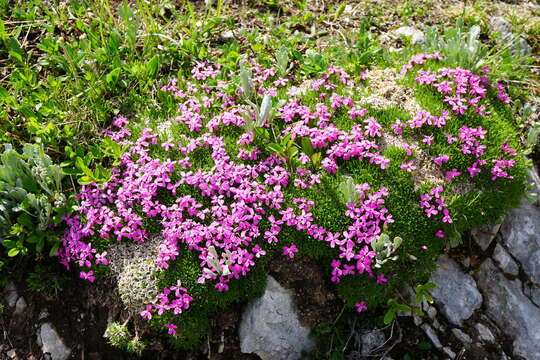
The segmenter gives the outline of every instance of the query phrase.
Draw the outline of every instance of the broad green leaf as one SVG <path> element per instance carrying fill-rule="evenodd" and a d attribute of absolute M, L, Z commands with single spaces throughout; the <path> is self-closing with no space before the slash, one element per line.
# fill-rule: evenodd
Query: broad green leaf
<path fill-rule="evenodd" d="M 0 19 L 0 41 L 3 41 L 5 39 L 6 35 L 4 21 Z"/>
<path fill-rule="evenodd" d="M 17 248 L 13 248 L 8 251 L 8 255 L 9 257 L 13 257 L 19 254 L 20 252 L 21 251 Z"/>
<path fill-rule="evenodd" d="M 388 310 L 385 315 L 383 321 L 385 325 L 386 325 L 390 324 L 393 320 L 394 319 L 394 315 L 395 311 L 393 310 Z"/>
<path fill-rule="evenodd" d="M 288 156 L 290 159 L 295 157 L 298 153 L 298 149 L 297 148 L 293 146 L 294 147 L 289 148 L 288 152 Z"/>
<path fill-rule="evenodd" d="M 267 150 L 268 150 L 276 154 L 282 154 L 284 150 L 281 145 L 275 143 L 271 143 L 267 145 L 266 146 Z"/>
<path fill-rule="evenodd" d="M 321 153 L 319 152 L 315 153 L 311 156 L 312 163 L 316 166 L 318 166 L 319 163 L 321 158 Z"/>
<path fill-rule="evenodd" d="M 56 242 L 54 246 L 51 249 L 49 253 L 49 257 L 50 255 L 51 257 L 55 255 L 59 248 L 60 244 L 59 242 Z"/>
<path fill-rule="evenodd" d="M 111 88 L 115 86 L 119 78 L 121 72 L 121 68 L 116 68 L 110 72 L 106 77 L 106 83 L 109 88 Z"/>
<path fill-rule="evenodd" d="M 76 166 L 87 176 L 90 178 L 93 178 L 94 174 L 92 172 L 87 166 L 82 158 L 78 157 L 77 157 L 75 161 Z"/>
<path fill-rule="evenodd" d="M 301 140 L 302 150 L 306 155 L 311 156 L 313 153 L 313 148 L 312 143 L 309 138 L 305 137 L 304 136 Z"/>
<path fill-rule="evenodd" d="M 4 240 L 2 243 L 3 246 L 9 249 L 14 247 L 16 246 L 16 242 L 12 240 Z"/>
<path fill-rule="evenodd" d="M 259 137 L 260 137 L 264 139 L 267 139 L 269 136 L 268 130 L 264 128 L 260 127 L 256 127 L 254 128 L 255 134 Z"/>
<path fill-rule="evenodd" d="M 21 47 L 17 39 L 16 39 L 12 37 L 7 42 L 7 44 L 9 55 L 19 62 L 23 63 L 24 52 Z"/>
<path fill-rule="evenodd" d="M 403 312 L 411 312 L 412 310 L 413 309 L 409 306 L 404 304 L 397 304 L 396 309 Z"/>

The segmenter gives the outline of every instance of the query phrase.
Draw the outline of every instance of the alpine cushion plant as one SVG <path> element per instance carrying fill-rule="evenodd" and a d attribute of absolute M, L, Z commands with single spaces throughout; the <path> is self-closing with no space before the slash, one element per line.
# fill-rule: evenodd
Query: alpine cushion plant
<path fill-rule="evenodd" d="M 83 185 L 78 196 L 78 212 L 65 217 L 67 228 L 57 255 L 67 269 L 75 265 L 83 278 L 94 282 L 94 269 L 108 265 L 107 250 L 119 242 L 144 242 L 159 235 L 159 245 L 154 257 L 161 291 L 151 302 L 136 310 L 137 315 L 160 327 L 180 342 L 191 342 L 205 330 L 193 331 L 193 319 L 199 320 L 233 302 L 260 294 L 264 270 L 273 256 L 290 262 L 301 256 L 319 259 L 346 305 L 360 312 L 381 305 L 403 284 L 426 280 L 441 249 L 470 227 L 497 219 L 506 209 L 517 202 L 524 189 L 525 160 L 517 151 L 519 144 L 507 112 L 504 88 L 487 77 L 459 69 L 437 69 L 441 54 L 419 54 L 402 69 L 402 81 L 415 89 L 422 111 L 415 114 L 375 108 L 361 101 L 371 87 L 364 73 L 352 74 L 334 65 L 310 79 L 291 73 L 285 79 L 272 63 L 244 62 L 238 72 L 222 71 L 220 64 L 197 63 L 189 77 L 173 79 L 161 89 L 178 103 L 177 118 L 166 120 L 118 116 L 108 134 L 126 150 L 106 183 Z M 434 168 L 430 181 L 419 182 L 417 174 Z"/>

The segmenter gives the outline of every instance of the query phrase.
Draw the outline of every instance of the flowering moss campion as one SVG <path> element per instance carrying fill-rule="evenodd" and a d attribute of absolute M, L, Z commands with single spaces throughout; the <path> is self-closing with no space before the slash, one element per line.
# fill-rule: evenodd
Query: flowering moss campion
<path fill-rule="evenodd" d="M 236 74 L 222 72 L 220 65 L 203 62 L 194 65 L 191 79 L 172 79 L 162 89 L 178 103 L 178 111 L 168 133 L 137 124 L 133 117 L 118 116 L 107 134 L 127 149 L 111 172 L 108 183 L 84 185 L 78 197 L 79 206 L 77 212 L 64 218 L 67 228 L 57 256 L 67 268 L 76 263 L 83 278 L 94 282 L 93 266 L 107 266 L 106 251 L 98 244 L 117 241 L 145 242 L 148 237 L 159 232 L 160 242 L 154 261 L 167 281 L 154 301 L 137 311 L 142 318 L 160 322 L 171 336 L 180 331 L 181 323 L 170 324 L 170 317 L 192 311 L 192 304 L 205 302 L 193 289 L 211 285 L 213 291 L 227 293 L 237 279 L 248 277 L 258 266 L 277 254 L 292 258 L 308 256 L 314 247 L 325 248 L 324 258 L 332 281 L 338 287 L 361 276 L 383 290 L 391 287 L 403 264 L 389 261 L 380 266 L 373 244 L 383 236 L 407 234 L 403 246 L 408 253 L 421 249 L 416 255 L 429 257 L 428 251 L 440 248 L 446 232 L 455 233 L 465 222 L 453 206 L 452 188 L 466 179 L 478 183 L 487 176 L 489 181 L 511 180 L 521 168 L 520 157 L 507 141 L 497 140 L 497 150 L 487 143 L 493 135 L 483 122 L 465 124 L 462 115 L 472 111 L 481 119 L 490 119 L 488 99 L 491 90 L 502 103 L 507 100 L 503 87 L 463 69 L 412 70 L 428 61 L 435 63 L 443 58 L 441 54 L 418 54 L 403 67 L 402 74 L 411 77 L 415 85 L 430 88 L 439 97 L 444 108 L 422 109 L 406 118 L 384 118 L 361 102 L 355 88 L 363 86 L 361 74 L 353 75 L 338 67 L 330 66 L 318 77 L 296 88 L 294 78 L 278 77 L 275 68 L 265 68 L 253 60 L 242 63 L 253 71 L 247 88 L 232 89 L 230 85 Z M 197 265 L 191 282 L 164 276 L 191 255 Z M 425 161 L 443 174 L 432 183 L 413 184 L 412 177 L 425 170 Z M 372 302 L 363 296 L 361 287 L 355 287 L 357 292 L 347 298 L 348 305 L 364 312 Z M 344 178 L 352 178 L 345 200 L 338 200 L 339 185 Z M 427 229 L 427 240 L 413 246 L 419 228 L 415 221 Z M 384 145 L 388 134 L 401 139 L 395 147 Z M 273 105 L 268 113 L 259 109 L 258 103 Z M 333 209 L 332 218 L 324 216 Z"/>

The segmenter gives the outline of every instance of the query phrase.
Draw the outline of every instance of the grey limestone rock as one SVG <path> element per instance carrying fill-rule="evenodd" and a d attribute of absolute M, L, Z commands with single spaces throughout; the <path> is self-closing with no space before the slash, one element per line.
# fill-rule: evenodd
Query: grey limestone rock
<path fill-rule="evenodd" d="M 398 35 L 399 36 L 410 37 L 411 39 L 412 44 L 421 44 L 425 42 L 425 37 L 424 33 L 420 30 L 414 27 L 406 26 L 404 26 L 394 30 L 394 34 Z"/>
<path fill-rule="evenodd" d="M 435 331 L 431 326 L 427 324 L 423 324 L 421 327 L 424 331 L 432 343 L 437 349 L 441 349 L 442 345 Z"/>
<path fill-rule="evenodd" d="M 367 356 L 371 354 L 373 350 L 374 350 L 381 346 L 386 341 L 386 337 L 383 331 L 377 329 L 361 336 L 361 344 L 362 342 L 361 355 L 363 356 Z"/>
<path fill-rule="evenodd" d="M 239 332 L 241 352 L 246 353 L 255 353 L 263 360 L 293 360 L 299 358 L 302 350 L 309 350 L 314 344 L 308 337 L 310 329 L 301 325 L 294 307 L 292 295 L 273 278 L 269 275 L 264 295 L 249 304 L 243 314 Z"/>
<path fill-rule="evenodd" d="M 471 229 L 471 234 L 476 243 L 480 246 L 483 251 L 486 251 L 489 246 L 493 240 L 496 236 L 500 228 L 500 223 L 495 225 L 487 225 L 477 228 Z"/>
<path fill-rule="evenodd" d="M 514 356 L 520 356 L 526 359 L 540 359 L 540 316 L 540 309 L 533 304 L 522 292 L 522 283 L 518 280 L 509 280 L 500 272 L 489 258 L 481 265 L 478 277 L 478 285 L 482 291 L 486 294 L 486 308 L 485 313 L 505 334 L 513 339 Z"/>
<path fill-rule="evenodd" d="M 455 337 L 460 340 L 463 344 L 471 344 L 472 342 L 472 340 L 470 336 L 461 330 L 457 328 L 454 328 L 451 330 Z"/>
<path fill-rule="evenodd" d="M 540 307 L 540 285 L 536 284 L 529 284 L 524 287 L 524 294 L 529 297 L 534 304 L 538 307 Z"/>
<path fill-rule="evenodd" d="M 477 309 L 482 305 L 482 296 L 478 290 L 475 282 L 471 276 L 462 272 L 457 263 L 455 262 L 446 255 L 442 255 L 439 259 L 437 269 L 430 279 L 438 285 L 431 293 L 437 304 L 441 307 L 441 311 L 450 322 L 456 325 L 461 325 L 463 321 L 469 318 L 473 313 Z"/>
<path fill-rule="evenodd" d="M 443 350 L 451 359 L 455 359 L 457 355 L 456 354 L 455 352 L 451 350 L 452 349 L 448 347 L 444 347 Z"/>
<path fill-rule="evenodd" d="M 519 268 L 517 264 L 503 247 L 499 244 L 497 244 L 494 250 L 493 257 L 494 261 L 498 264 L 502 271 L 510 275 L 515 276 L 519 275 Z"/>
<path fill-rule="evenodd" d="M 13 313 L 15 315 L 22 315 L 26 309 L 27 308 L 27 304 L 24 298 L 23 297 L 19 297 L 15 305 L 15 309 Z"/>
<path fill-rule="evenodd" d="M 10 307 L 14 307 L 19 297 L 15 284 L 11 282 L 6 285 L 6 286 L 4 290 L 5 296 L 5 300 L 9 308 Z"/>
<path fill-rule="evenodd" d="M 498 38 L 498 41 L 503 43 L 516 42 L 510 47 L 514 53 L 518 49 L 521 56 L 524 56 L 530 54 L 532 50 L 530 46 L 524 38 L 520 37 L 516 40 L 516 36 L 512 32 L 510 23 L 502 17 L 497 16 L 490 19 L 490 24 L 492 31 L 496 32 L 500 34 L 500 38 Z"/>
<path fill-rule="evenodd" d="M 501 228 L 502 240 L 513 257 L 522 265 L 523 269 L 533 282 L 540 285 L 540 208 L 530 204 L 527 200 L 523 199 L 519 208 L 512 209 L 507 216 Z"/>
<path fill-rule="evenodd" d="M 38 335 L 39 343 L 41 343 L 42 350 L 44 354 L 49 353 L 52 360 L 64 360 L 68 359 L 71 354 L 71 349 L 66 346 L 62 340 L 59 335 L 50 323 L 43 323 L 40 328 Z"/>
<path fill-rule="evenodd" d="M 476 323 L 475 327 L 478 332 L 479 339 L 485 342 L 494 343 L 496 339 L 495 337 L 489 328 L 481 323 Z"/>

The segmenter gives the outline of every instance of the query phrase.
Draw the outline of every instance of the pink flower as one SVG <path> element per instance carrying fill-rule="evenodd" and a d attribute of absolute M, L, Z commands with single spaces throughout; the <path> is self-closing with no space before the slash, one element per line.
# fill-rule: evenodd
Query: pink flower
<path fill-rule="evenodd" d="M 105 252 L 104 252 L 100 254 L 96 254 L 96 258 L 95 262 L 96 264 L 100 264 L 107 265 L 108 263 L 107 259 L 105 257 L 107 254 L 106 250 Z"/>
<path fill-rule="evenodd" d="M 176 335 L 176 332 L 177 326 L 173 324 L 164 324 L 164 325 L 168 330 L 168 334 L 171 335 Z"/>
<path fill-rule="evenodd" d="M 434 140 L 433 136 L 431 136 L 423 135 L 423 139 L 422 142 L 429 146 L 432 145 L 432 144 Z"/>
<path fill-rule="evenodd" d="M 167 141 L 167 142 L 162 143 L 161 146 L 162 147 L 166 150 L 168 151 L 169 150 L 175 146 L 172 142 L 172 138 L 169 138 Z"/>
<path fill-rule="evenodd" d="M 438 230 L 435 234 L 436 237 L 441 238 L 441 239 L 445 237 L 444 232 L 443 230 Z"/>
<path fill-rule="evenodd" d="M 120 115 L 116 117 L 113 122 L 113 125 L 120 128 L 124 127 L 125 125 L 129 123 L 126 117 Z"/>
<path fill-rule="evenodd" d="M 262 250 L 259 245 L 255 245 L 257 246 L 253 247 L 252 252 L 256 255 L 254 256 L 258 258 L 265 255 L 266 255 L 266 251 Z"/>
<path fill-rule="evenodd" d="M 375 118 L 371 117 L 370 117 L 363 121 L 367 124 L 365 127 L 366 134 L 372 137 L 380 137 L 381 135 L 380 129 L 381 130 L 382 129 L 381 125 L 377 122 Z"/>
<path fill-rule="evenodd" d="M 93 271 L 83 272 L 82 270 L 80 273 L 80 278 L 85 279 L 91 282 L 94 282 L 95 278 L 93 275 Z"/>
<path fill-rule="evenodd" d="M 152 308 L 152 305 L 146 305 L 146 309 L 143 311 L 139 313 L 141 317 L 146 319 L 149 320 L 152 318 L 151 312 Z"/>
<path fill-rule="evenodd" d="M 405 153 L 409 156 L 411 156 L 413 155 L 413 151 L 418 148 L 417 144 L 415 143 L 414 143 L 411 145 L 404 143 L 403 145 L 402 143 L 402 148 L 407 152 Z"/>
<path fill-rule="evenodd" d="M 283 86 L 285 86 L 287 84 L 288 80 L 287 78 L 281 78 L 277 80 L 276 80 L 273 82 L 274 86 L 278 87 Z"/>
<path fill-rule="evenodd" d="M 363 311 L 368 309 L 369 308 L 365 305 L 365 301 L 362 301 L 360 302 L 356 304 L 355 303 L 356 311 L 359 313 Z"/>
<path fill-rule="evenodd" d="M 438 166 L 442 166 L 443 163 L 445 163 L 449 161 L 449 159 L 448 155 L 442 154 L 438 157 L 433 159 L 433 160 Z"/>
<path fill-rule="evenodd" d="M 446 209 L 443 210 L 443 215 L 442 222 L 451 223 L 453 222 L 452 218 L 449 215 L 449 211 Z"/>
<path fill-rule="evenodd" d="M 446 171 L 445 178 L 448 183 L 449 182 L 454 178 L 459 176 L 462 174 L 455 168 L 453 168 L 453 169 L 447 172 Z"/>
<path fill-rule="evenodd" d="M 406 163 L 402 163 L 400 167 L 400 168 L 409 172 L 416 170 L 416 166 L 414 166 L 414 160 L 411 160 Z"/>
<path fill-rule="evenodd" d="M 299 155 L 299 159 L 300 163 L 304 165 L 310 162 L 310 160 L 309 156 L 304 153 L 302 153 Z"/>
<path fill-rule="evenodd" d="M 405 123 L 400 123 L 402 122 L 398 119 L 395 123 L 391 125 L 392 128 L 394 133 L 398 135 L 402 135 L 403 131 L 407 124 Z"/>
<path fill-rule="evenodd" d="M 376 283 L 378 284 L 382 284 L 387 282 L 389 280 L 385 278 L 384 274 L 379 274 L 377 277 Z"/>
<path fill-rule="evenodd" d="M 289 256 L 291 259 L 295 257 L 295 253 L 299 252 L 298 251 L 298 249 L 295 244 L 293 244 L 289 247 L 282 247 L 283 251 L 283 255 Z"/>

